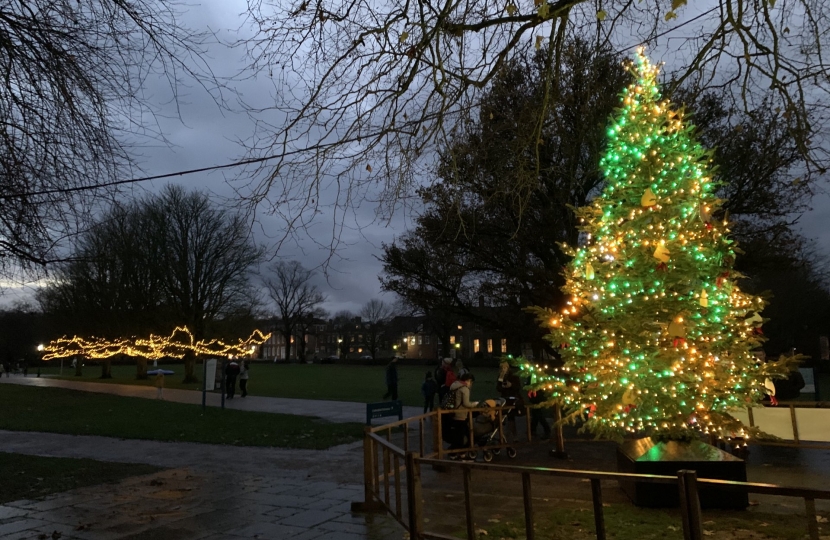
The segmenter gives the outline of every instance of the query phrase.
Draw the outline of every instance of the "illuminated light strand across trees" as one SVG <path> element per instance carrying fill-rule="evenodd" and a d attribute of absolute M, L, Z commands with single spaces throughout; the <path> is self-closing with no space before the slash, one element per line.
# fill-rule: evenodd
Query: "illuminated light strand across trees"
<path fill-rule="evenodd" d="M 175 328 L 169 337 L 151 334 L 148 338 L 126 338 L 111 340 L 92 337 L 87 339 L 76 336 L 70 338 L 64 337 L 53 341 L 45 346 L 43 360 L 50 360 L 80 356 L 93 360 L 103 360 L 118 355 L 123 355 L 145 358 L 149 360 L 157 360 L 167 357 L 181 359 L 190 351 L 195 355 L 220 356 L 239 356 L 251 354 L 253 348 L 265 342 L 271 336 L 256 329 L 246 340 L 238 339 L 237 343 L 226 343 L 218 339 L 196 341 L 190 330 L 184 326 Z"/>
<path fill-rule="evenodd" d="M 525 361 L 519 362 L 525 375 L 531 375 L 531 388 L 547 390 L 550 400 L 562 403 L 569 420 L 583 419 L 585 431 L 617 439 L 627 434 L 648 435 L 660 440 L 689 440 L 699 433 L 748 436 L 748 430 L 729 412 L 761 402 L 764 378 L 785 376 L 796 359 L 762 363 L 754 353 L 764 341 L 761 330 L 763 299 L 740 291 L 735 281 L 741 277 L 733 268 L 738 249 L 730 238 L 727 217 L 717 218 L 720 203 L 712 177 L 711 153 L 694 140 L 694 127 L 685 122 L 683 111 L 673 109 L 668 100 L 661 99 L 657 78 L 660 69 L 650 63 L 641 50 L 628 68 L 637 79 L 622 92 L 622 104 L 608 129 L 608 146 L 600 165 L 606 181 L 603 191 L 589 205 L 577 210 L 585 243 L 578 248 L 563 247 L 572 260 L 565 269 L 567 305 L 560 310 L 533 308 L 541 323 L 550 329 L 549 339 L 566 363 L 558 373 Z"/>

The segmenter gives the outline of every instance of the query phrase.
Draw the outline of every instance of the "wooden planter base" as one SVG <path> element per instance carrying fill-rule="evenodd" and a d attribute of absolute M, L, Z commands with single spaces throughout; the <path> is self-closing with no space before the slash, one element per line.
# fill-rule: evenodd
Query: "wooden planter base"
<path fill-rule="evenodd" d="M 650 437 L 636 440 L 625 441 L 617 449 L 618 472 L 624 473 L 649 474 L 676 476 L 679 470 L 694 470 L 700 479 L 716 479 L 746 482 L 746 465 L 744 461 L 711 445 L 699 441 L 683 442 L 672 441 L 655 443 Z M 620 486 L 636 506 L 645 507 L 675 507 L 679 505 L 679 493 L 676 485 L 621 481 Z M 720 490 L 710 487 L 700 486 L 700 502 L 702 508 L 736 509 L 744 509 L 749 505 L 748 494 L 734 491 Z"/>

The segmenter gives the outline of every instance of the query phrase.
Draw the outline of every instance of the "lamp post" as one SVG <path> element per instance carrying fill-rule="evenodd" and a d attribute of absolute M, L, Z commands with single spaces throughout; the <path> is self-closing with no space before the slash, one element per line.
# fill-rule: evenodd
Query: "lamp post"
<path fill-rule="evenodd" d="M 36 348 L 40 355 L 38 359 L 37 377 L 40 377 L 40 371 L 42 360 L 42 356 L 44 349 L 45 351 L 45 346 L 41 343 Z M 62 375 L 63 360 L 61 357 L 61 369 L 60 374 Z"/>
<path fill-rule="evenodd" d="M 339 336 L 337 340 L 338 346 L 338 355 L 342 361 L 343 355 L 343 346 L 342 348 L 343 339 Z"/>

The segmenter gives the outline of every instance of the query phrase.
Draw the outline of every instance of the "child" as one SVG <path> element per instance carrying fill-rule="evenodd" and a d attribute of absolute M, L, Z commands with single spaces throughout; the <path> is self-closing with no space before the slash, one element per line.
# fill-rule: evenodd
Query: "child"
<path fill-rule="evenodd" d="M 157 389 L 157 399 L 163 399 L 164 376 L 163 372 L 159 369 L 156 374 L 155 379 L 155 385 Z"/>
<path fill-rule="evenodd" d="M 421 392 L 424 398 L 424 414 L 434 409 L 434 401 L 438 388 L 431 372 L 427 371 L 425 376 L 425 380 L 421 388 Z"/>

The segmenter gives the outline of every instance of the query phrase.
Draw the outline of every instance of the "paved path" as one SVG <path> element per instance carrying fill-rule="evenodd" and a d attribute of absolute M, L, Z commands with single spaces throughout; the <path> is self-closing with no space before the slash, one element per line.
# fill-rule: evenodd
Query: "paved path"
<path fill-rule="evenodd" d="M 77 436 L 45 433 L 0 431 L 0 451 L 59 457 L 86 457 L 106 461 L 147 463 L 172 468 L 153 475 L 130 478 L 120 483 L 86 487 L 34 500 L 21 500 L 0 505 L 0 537 L 6 540 L 56 538 L 63 540 L 240 540 L 244 539 L 341 540 L 402 540 L 404 530 L 391 518 L 384 515 L 362 515 L 349 512 L 350 502 L 362 499 L 362 450 L 360 442 L 323 451 L 309 451 L 117 439 L 91 436 Z"/>
<path fill-rule="evenodd" d="M 334 422 L 355 422 L 364 423 L 366 416 L 366 403 L 251 396 L 225 401 L 225 407 L 229 409 L 319 417 Z M 152 399 L 156 398 L 156 387 L 109 383 L 85 382 L 43 377 L 24 377 L 17 375 L 0 378 L 0 383 L 62 388 L 83 391 Z M 202 393 L 198 391 L 175 389 L 164 389 L 164 400 L 192 404 L 201 404 Z M 207 396 L 206 405 L 216 407 L 221 406 L 221 395 L 209 392 Z M 405 406 L 403 413 L 405 417 L 421 414 L 422 408 Z"/>

